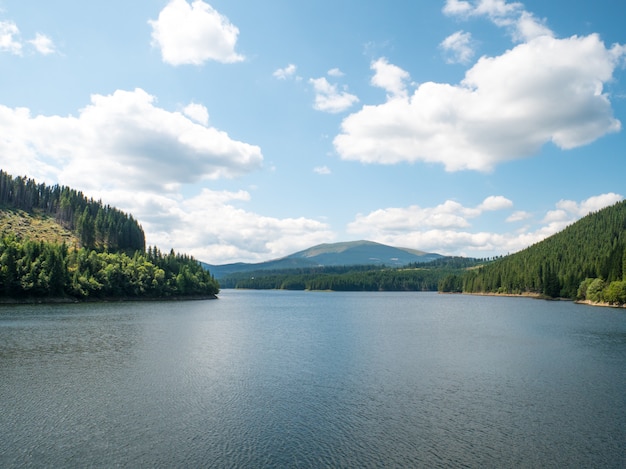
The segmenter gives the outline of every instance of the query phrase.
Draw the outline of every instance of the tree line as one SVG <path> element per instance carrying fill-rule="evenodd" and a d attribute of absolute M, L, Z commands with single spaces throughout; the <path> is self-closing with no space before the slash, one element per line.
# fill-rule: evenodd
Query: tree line
<path fill-rule="evenodd" d="M 82 192 L 60 185 L 48 186 L 25 177 L 14 177 L 0 169 L 0 208 L 7 207 L 31 213 L 37 213 L 54 217 L 61 226 L 77 234 L 82 247 L 93 249 L 108 249 L 112 251 L 124 250 L 131 252 L 145 249 L 145 236 L 142 228 L 132 216 L 110 206 L 86 197 Z"/>
<path fill-rule="evenodd" d="M 437 291 L 443 278 L 453 275 L 460 275 L 467 265 L 476 265 L 477 261 L 473 259 L 449 258 L 449 260 L 440 259 L 422 264 L 417 264 L 400 268 L 391 268 L 384 266 L 338 266 L 301 269 L 269 270 L 232 274 L 221 279 L 219 284 L 226 288 L 304 290 L 361 291 Z"/>
<path fill-rule="evenodd" d="M 19 240 L 9 234 L 0 238 L 0 298 L 21 299 L 54 298 L 97 299 L 118 298 L 164 298 L 197 296 L 210 297 L 219 292 L 219 283 L 193 257 L 177 254 L 173 250 L 164 255 L 156 248 L 149 248 L 146 252 L 136 251 L 131 255 L 124 252 L 112 252 L 81 248 L 68 249 L 67 245 L 27 240 Z"/>

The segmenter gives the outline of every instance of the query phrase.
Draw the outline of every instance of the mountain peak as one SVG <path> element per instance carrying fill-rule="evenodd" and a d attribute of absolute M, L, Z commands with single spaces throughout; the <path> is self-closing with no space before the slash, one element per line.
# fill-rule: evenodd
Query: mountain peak
<path fill-rule="evenodd" d="M 400 267 L 412 263 L 425 263 L 441 257 L 442 255 L 405 248 L 398 248 L 367 240 L 358 240 L 358 241 L 331 243 L 317 245 L 282 258 L 261 263 L 249 264 L 241 263 L 216 266 L 206 265 L 217 279 L 231 273 L 261 270 L 293 269 L 302 268 L 360 265 L 384 265 L 392 267 Z"/>
<path fill-rule="evenodd" d="M 340 253 L 359 247 L 368 246 L 372 247 L 377 246 L 385 246 L 383 245 L 372 241 L 363 240 L 343 242 L 331 243 L 323 243 L 293 254 L 286 257 L 314 257 L 321 254 Z"/>
<path fill-rule="evenodd" d="M 347 242 L 342 242 L 327 244 L 321 244 L 285 257 L 291 259 L 297 258 L 310 260 L 321 266 L 381 264 L 393 266 L 400 266 L 415 262 L 426 262 L 440 256 L 410 249 L 394 247 L 371 241 L 362 240 Z"/>

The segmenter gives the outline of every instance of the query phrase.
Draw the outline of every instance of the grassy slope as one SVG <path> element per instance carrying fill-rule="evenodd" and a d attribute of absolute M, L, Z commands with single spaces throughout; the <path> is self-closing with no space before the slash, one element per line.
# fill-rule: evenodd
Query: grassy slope
<path fill-rule="evenodd" d="M 62 227 L 54 218 L 47 215 L 35 213 L 28 213 L 20 210 L 0 208 L 0 236 L 12 234 L 19 239 L 28 239 L 53 243 L 62 244 L 64 241 L 68 247 L 79 246 L 79 240 L 72 232 Z"/>

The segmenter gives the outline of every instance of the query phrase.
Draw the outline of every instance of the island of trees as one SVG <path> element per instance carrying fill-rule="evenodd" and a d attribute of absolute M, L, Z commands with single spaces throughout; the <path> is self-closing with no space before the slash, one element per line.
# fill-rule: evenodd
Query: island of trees
<path fill-rule="evenodd" d="M 71 299 L 81 300 L 94 299 L 120 299 L 214 297 L 219 291 L 219 283 L 193 257 L 173 252 L 163 253 L 156 247 L 145 248 L 145 236 L 142 228 L 133 217 L 117 209 L 85 197 L 81 192 L 60 185 L 48 186 L 24 177 L 14 177 L 0 170 L 0 216 L 0 260 L 0 299 L 18 300 Z M 18 230 L 19 226 L 31 219 L 38 221 L 37 226 L 45 226 L 44 230 Z M 54 231 L 61 232 L 61 239 L 49 239 Z"/>

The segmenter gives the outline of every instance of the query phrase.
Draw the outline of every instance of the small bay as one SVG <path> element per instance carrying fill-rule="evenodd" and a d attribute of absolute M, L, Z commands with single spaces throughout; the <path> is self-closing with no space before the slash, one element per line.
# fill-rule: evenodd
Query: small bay
<path fill-rule="evenodd" d="M 515 298 L 444 295 L 432 293 L 356 293 L 223 290 L 218 301 L 151 302 L 0 306 L 0 467 L 547 467 L 626 467 L 626 313 L 623 309 L 597 308 L 570 303 Z"/>

